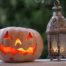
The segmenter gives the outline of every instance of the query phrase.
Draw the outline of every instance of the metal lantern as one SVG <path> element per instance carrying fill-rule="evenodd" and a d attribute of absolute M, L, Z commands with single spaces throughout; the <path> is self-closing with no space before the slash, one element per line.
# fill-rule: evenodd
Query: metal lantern
<path fill-rule="evenodd" d="M 49 22 L 47 26 L 47 30 L 46 30 L 48 41 L 48 48 L 49 56 L 51 60 L 56 59 L 60 60 L 66 58 L 66 20 L 62 14 L 61 11 L 62 6 L 61 8 L 60 3 L 58 0 L 56 0 L 54 4 L 54 7 L 52 8 L 53 10 L 53 15 Z"/>

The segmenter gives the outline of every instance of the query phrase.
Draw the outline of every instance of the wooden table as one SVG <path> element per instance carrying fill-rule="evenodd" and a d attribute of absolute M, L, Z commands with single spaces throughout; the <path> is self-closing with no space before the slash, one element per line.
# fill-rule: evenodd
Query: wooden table
<path fill-rule="evenodd" d="M 0 60 L 0 66 L 66 66 L 66 60 L 58 62 L 59 61 L 51 61 L 48 59 L 42 59 L 44 60 L 40 59 L 38 59 L 33 62 L 20 63 L 4 63 L 4 62 Z"/>

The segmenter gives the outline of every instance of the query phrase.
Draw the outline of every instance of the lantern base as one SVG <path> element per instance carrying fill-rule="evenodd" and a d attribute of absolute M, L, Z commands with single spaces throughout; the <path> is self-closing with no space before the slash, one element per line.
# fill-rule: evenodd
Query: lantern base
<path fill-rule="evenodd" d="M 58 59 L 51 58 L 50 61 L 55 61 L 53 60 L 61 61 L 59 57 Z"/>
<path fill-rule="evenodd" d="M 51 61 L 58 60 L 56 61 L 61 61 L 61 59 L 66 59 L 66 57 L 62 56 L 48 56 Z"/>

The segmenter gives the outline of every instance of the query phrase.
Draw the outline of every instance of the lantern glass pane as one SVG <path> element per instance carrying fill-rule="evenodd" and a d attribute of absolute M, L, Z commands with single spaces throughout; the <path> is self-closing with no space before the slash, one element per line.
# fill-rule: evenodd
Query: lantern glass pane
<path fill-rule="evenodd" d="M 66 47 L 65 49 L 66 45 L 66 35 L 64 34 L 60 34 L 59 37 L 60 41 L 59 39 L 60 43 L 60 53 L 63 57 L 64 56 L 66 55 Z"/>
<path fill-rule="evenodd" d="M 53 53 L 50 54 L 57 55 L 58 53 L 58 47 L 57 42 L 58 36 L 56 35 L 52 35 L 51 38 L 51 50 L 52 48 L 51 52 Z"/>

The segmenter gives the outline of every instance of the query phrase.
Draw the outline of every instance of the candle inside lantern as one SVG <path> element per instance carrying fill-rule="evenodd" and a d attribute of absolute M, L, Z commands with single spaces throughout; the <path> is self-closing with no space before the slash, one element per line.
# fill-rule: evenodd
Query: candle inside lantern
<path fill-rule="evenodd" d="M 60 53 L 63 53 L 64 51 L 64 47 L 61 47 L 60 49 Z"/>
<path fill-rule="evenodd" d="M 58 53 L 58 48 L 57 47 L 53 47 L 53 51 L 54 53 Z M 64 51 L 64 47 L 61 47 L 60 49 L 60 53 L 63 53 Z"/>
<path fill-rule="evenodd" d="M 54 47 L 53 50 L 53 52 L 57 53 L 58 52 L 58 48 L 56 47 Z"/>

